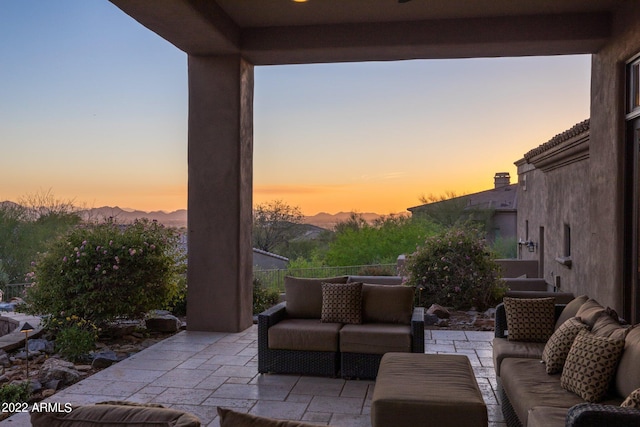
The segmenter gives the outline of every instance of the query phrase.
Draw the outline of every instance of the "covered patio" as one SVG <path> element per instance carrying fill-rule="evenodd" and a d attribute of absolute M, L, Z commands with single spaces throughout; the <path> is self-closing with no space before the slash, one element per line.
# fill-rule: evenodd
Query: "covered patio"
<path fill-rule="evenodd" d="M 591 250 L 581 267 L 590 272 L 588 281 L 562 290 L 589 295 L 619 311 L 629 322 L 639 320 L 638 264 L 638 177 L 637 141 L 627 142 L 627 127 L 638 111 L 625 109 L 626 67 L 640 51 L 640 3 L 628 0 L 542 0 L 523 2 L 508 0 L 481 2 L 465 0 L 400 1 L 394 0 L 327 0 L 306 2 L 249 0 L 111 0 L 118 8 L 188 54 L 189 103 L 188 140 L 188 206 L 189 216 L 188 327 L 190 331 L 242 332 L 251 326 L 251 242 L 254 66 L 337 62 L 480 57 L 592 54 L 590 175 L 583 180 L 589 187 L 590 234 L 576 237 L 589 240 Z M 460 103 L 461 116 L 468 113 Z"/>

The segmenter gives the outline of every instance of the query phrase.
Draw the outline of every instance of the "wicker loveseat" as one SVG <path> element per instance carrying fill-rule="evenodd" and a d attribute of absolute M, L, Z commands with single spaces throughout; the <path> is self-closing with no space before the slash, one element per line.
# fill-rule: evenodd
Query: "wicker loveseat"
<path fill-rule="evenodd" d="M 306 279 L 287 277 L 285 281 L 285 301 L 258 315 L 258 369 L 260 373 L 299 374 L 351 378 L 372 379 L 376 377 L 381 358 L 385 352 L 424 352 L 424 313 L 422 308 L 413 308 L 413 288 L 401 286 L 398 278 L 352 277 L 343 276 L 330 278 Z M 354 305 L 360 305 L 362 321 L 350 323 L 323 320 L 327 305 L 327 295 L 323 298 L 323 283 L 332 283 L 331 289 L 338 289 L 345 285 L 360 287 L 360 300 L 354 300 Z"/>
<path fill-rule="evenodd" d="M 508 426 L 547 427 L 636 426 L 640 425 L 640 410 L 633 407 L 640 404 L 640 329 L 620 324 L 616 313 L 584 295 L 574 299 L 565 305 L 551 303 L 551 334 L 548 340 L 524 340 L 516 326 L 522 323 L 518 316 L 529 316 L 525 307 L 507 299 L 497 307 L 495 335 L 493 342 L 494 363 L 503 413 Z M 546 315 L 537 317 L 530 325 L 539 325 L 545 323 Z M 522 299 L 526 303 L 546 305 L 542 299 Z M 611 360 L 607 374 L 605 359 Z"/>

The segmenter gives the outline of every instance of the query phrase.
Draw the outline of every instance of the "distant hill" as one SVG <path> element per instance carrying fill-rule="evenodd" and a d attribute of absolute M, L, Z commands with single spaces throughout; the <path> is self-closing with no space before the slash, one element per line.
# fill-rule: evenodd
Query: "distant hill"
<path fill-rule="evenodd" d="M 113 218 L 120 222 L 131 222 L 136 219 L 147 218 L 151 220 L 155 220 L 164 225 L 179 228 L 187 226 L 187 210 L 183 209 L 172 212 L 156 211 L 149 212 L 127 209 L 123 209 L 119 207 L 113 207 L 106 206 L 78 211 L 83 219 L 95 219 L 100 220 L 108 218 Z"/>
<path fill-rule="evenodd" d="M 126 208 L 104 206 L 102 207 L 81 210 L 78 212 L 84 220 L 88 219 L 99 220 L 109 218 L 113 218 L 121 222 L 131 222 L 136 219 L 145 218 L 158 221 L 160 223 L 165 225 L 179 228 L 187 226 L 187 209 L 182 209 L 171 212 L 157 211 L 148 212 Z M 318 229 L 333 230 L 336 224 L 349 219 L 351 212 L 339 212 L 335 214 L 331 214 L 322 212 L 315 215 L 304 217 L 303 224 L 314 226 L 300 231 L 308 238 L 315 238 L 321 230 Z M 367 221 L 371 223 L 383 215 L 368 212 L 370 213 L 358 213 Z M 0 206 L 19 206 L 9 201 L 0 202 Z"/>
<path fill-rule="evenodd" d="M 304 218 L 303 222 L 307 224 L 311 224 L 321 228 L 332 230 L 338 222 L 346 221 L 351 216 L 352 212 L 341 212 L 333 214 L 322 212 L 312 216 L 308 216 Z M 360 215 L 368 222 L 372 222 L 381 217 L 382 215 L 374 213 L 357 213 Z"/>

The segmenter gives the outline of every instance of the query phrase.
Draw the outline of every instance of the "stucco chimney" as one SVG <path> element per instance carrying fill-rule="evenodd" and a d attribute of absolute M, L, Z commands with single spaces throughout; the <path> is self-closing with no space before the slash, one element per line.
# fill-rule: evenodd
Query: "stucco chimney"
<path fill-rule="evenodd" d="M 510 176 L 509 172 L 497 172 L 494 177 L 494 183 L 495 189 L 510 185 Z"/>

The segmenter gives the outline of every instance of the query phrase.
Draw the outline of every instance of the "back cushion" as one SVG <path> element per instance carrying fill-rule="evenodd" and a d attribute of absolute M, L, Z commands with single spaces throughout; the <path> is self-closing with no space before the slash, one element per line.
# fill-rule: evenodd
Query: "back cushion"
<path fill-rule="evenodd" d="M 576 313 L 576 316 L 581 318 L 582 322 L 586 324 L 591 328 L 593 327 L 597 319 L 601 314 L 605 313 L 605 308 L 596 301 L 592 299 L 588 299 L 584 304 L 582 304 Z"/>
<path fill-rule="evenodd" d="M 325 278 L 298 278 L 287 276 L 285 278 L 285 290 L 286 310 L 289 317 L 294 318 L 315 318 L 320 319 L 322 311 L 322 294 L 321 283 L 347 283 L 348 276 L 344 276 Z"/>
<path fill-rule="evenodd" d="M 625 347 L 617 369 L 615 380 L 616 391 L 623 399 L 640 386 L 640 327 L 635 327 L 628 332 L 625 341 Z"/>
<path fill-rule="evenodd" d="M 588 299 L 587 295 L 583 295 L 577 297 L 567 304 L 560 315 L 556 322 L 555 327 L 555 331 L 565 322 L 569 319 L 575 317 L 577 312 L 580 308 Z"/>
<path fill-rule="evenodd" d="M 364 284 L 362 288 L 363 310 L 363 321 L 366 323 L 385 323 L 410 324 L 413 310 L 413 303 L 415 291 L 413 287 L 405 286 L 392 286 L 384 285 Z"/>

